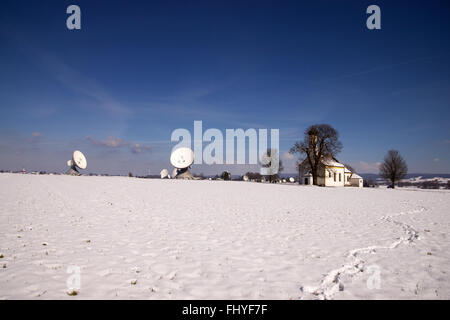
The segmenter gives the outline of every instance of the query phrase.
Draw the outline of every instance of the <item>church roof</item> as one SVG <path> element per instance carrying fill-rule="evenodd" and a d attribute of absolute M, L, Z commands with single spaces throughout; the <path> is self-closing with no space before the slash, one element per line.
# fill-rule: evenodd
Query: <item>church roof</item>
<path fill-rule="evenodd" d="M 346 167 L 335 158 L 333 157 L 325 157 L 323 158 L 322 159 L 322 163 L 327 166 L 342 167 Z"/>

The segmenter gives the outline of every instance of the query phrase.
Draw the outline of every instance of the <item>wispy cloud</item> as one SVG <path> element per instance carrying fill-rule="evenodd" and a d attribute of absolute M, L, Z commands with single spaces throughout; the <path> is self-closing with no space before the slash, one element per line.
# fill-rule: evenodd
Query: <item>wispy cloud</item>
<path fill-rule="evenodd" d="M 16 30 L 7 29 L 0 30 L 0 34 L 14 41 L 30 59 L 46 69 L 47 72 L 67 88 L 75 92 L 93 100 L 93 106 L 103 110 L 114 115 L 124 116 L 132 114 L 131 108 L 126 107 L 115 98 L 110 93 L 101 83 L 72 67 L 57 55 L 40 47 L 32 42 L 33 39 L 28 39 Z"/>
<path fill-rule="evenodd" d="M 102 146 L 110 148 L 118 148 L 130 145 L 130 142 L 126 142 L 119 138 L 109 137 L 107 139 L 103 140 L 98 140 L 93 138 L 87 135 L 86 140 L 90 141 L 91 143 L 98 146 Z"/>
<path fill-rule="evenodd" d="M 115 115 L 129 115 L 132 113 L 131 109 L 126 107 L 115 98 L 97 81 L 85 75 L 73 68 L 53 54 L 39 50 L 35 50 L 38 52 L 38 56 L 55 78 L 68 88 L 75 92 L 90 98 L 94 101 L 93 105 Z"/>
<path fill-rule="evenodd" d="M 109 137 L 103 140 L 95 139 L 90 136 L 86 136 L 86 140 L 92 143 L 93 145 L 107 148 L 112 149 L 128 148 L 134 154 L 138 154 L 152 151 L 151 148 L 148 144 L 142 143 L 134 143 L 130 141 L 125 141 L 121 138 Z"/>
<path fill-rule="evenodd" d="M 314 83 L 318 83 L 319 82 L 336 80 L 355 77 L 370 74 L 375 72 L 379 72 L 397 68 L 398 67 L 404 66 L 408 65 L 422 62 L 441 58 L 444 55 L 433 55 L 435 56 L 430 56 L 426 57 L 418 58 L 413 59 L 392 64 L 387 65 L 383 65 L 369 69 L 363 70 L 358 72 L 346 74 L 331 78 L 325 79 L 319 81 L 315 81 Z"/>
<path fill-rule="evenodd" d="M 351 163 L 351 165 L 357 172 L 366 173 L 376 173 L 379 171 L 379 167 L 381 164 L 381 162 L 369 163 L 364 161 L 360 161 L 357 163 Z"/>
<path fill-rule="evenodd" d="M 31 136 L 30 138 L 29 136 L 29 142 L 33 144 L 35 144 L 41 141 L 43 137 L 43 134 L 39 132 L 33 132 Z"/>
<path fill-rule="evenodd" d="M 282 159 L 289 160 L 290 160 L 294 159 L 294 155 L 288 152 L 284 152 L 282 156 Z"/>
<path fill-rule="evenodd" d="M 137 154 L 145 152 L 147 152 L 151 151 L 151 147 L 145 144 L 140 144 L 136 143 L 131 146 L 131 149 L 132 153 Z"/>

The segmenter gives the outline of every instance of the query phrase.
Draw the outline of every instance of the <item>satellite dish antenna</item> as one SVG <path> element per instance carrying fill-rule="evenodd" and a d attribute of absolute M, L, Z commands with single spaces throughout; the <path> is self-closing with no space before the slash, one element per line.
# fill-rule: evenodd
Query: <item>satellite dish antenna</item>
<path fill-rule="evenodd" d="M 194 160 L 194 153 L 191 149 L 186 147 L 182 147 L 177 149 L 173 151 L 170 157 L 170 161 L 172 165 L 176 168 L 176 173 L 174 169 L 173 177 L 179 179 L 194 179 L 194 178 L 188 169 L 193 164 Z"/>
<path fill-rule="evenodd" d="M 167 178 L 165 177 L 170 177 L 169 174 L 168 170 L 167 169 L 163 169 L 163 171 L 162 169 L 160 173 L 161 179 Z"/>
<path fill-rule="evenodd" d="M 248 181 L 249 179 L 247 175 L 244 175 L 243 178 L 244 181 Z"/>
<path fill-rule="evenodd" d="M 295 182 L 295 179 L 292 177 L 290 177 L 289 180 L 291 183 Z"/>
<path fill-rule="evenodd" d="M 87 167 L 87 162 L 86 158 L 82 152 L 78 150 L 77 150 L 73 152 L 72 159 L 68 161 L 67 160 L 67 164 L 70 168 L 66 173 L 66 174 L 71 175 L 77 175 L 77 176 L 81 175 L 77 169 L 77 168 L 82 169 L 86 169 Z"/>

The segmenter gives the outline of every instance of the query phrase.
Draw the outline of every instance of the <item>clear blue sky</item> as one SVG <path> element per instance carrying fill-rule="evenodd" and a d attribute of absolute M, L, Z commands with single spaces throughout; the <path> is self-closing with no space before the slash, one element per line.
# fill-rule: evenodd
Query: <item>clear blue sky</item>
<path fill-rule="evenodd" d="M 169 168 L 170 134 L 176 128 L 193 129 L 193 120 L 202 120 L 205 128 L 271 128 L 280 128 L 280 147 L 286 172 L 294 172 L 295 160 L 284 154 L 302 135 L 307 126 L 316 123 L 329 123 L 339 131 L 344 148 L 337 158 L 353 165 L 360 173 L 377 172 L 377 165 L 388 149 L 397 148 L 408 162 L 410 172 L 435 173 L 450 173 L 450 6 L 448 1 L 220 1 L 15 1 L 2 1 L 0 13 L 0 169 L 63 171 L 73 149 L 81 149 L 88 157 L 88 172 L 126 173 L 132 171 L 137 174 L 158 173 L 163 168 Z M 82 30 L 72 32 L 66 28 L 66 7 L 71 4 L 80 5 L 82 15 Z M 372 4 L 380 5 L 382 30 L 369 31 L 366 27 L 366 7 Z M 224 168 L 200 166 L 193 171 L 211 174 Z M 237 174 L 250 168 L 235 165 L 230 171 Z"/>

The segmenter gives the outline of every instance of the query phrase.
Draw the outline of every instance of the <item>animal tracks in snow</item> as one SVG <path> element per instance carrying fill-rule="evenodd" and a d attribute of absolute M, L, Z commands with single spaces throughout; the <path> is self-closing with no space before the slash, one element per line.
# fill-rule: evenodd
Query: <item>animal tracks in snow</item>
<path fill-rule="evenodd" d="M 335 294 L 344 290 L 343 276 L 353 277 L 363 272 L 364 272 L 365 262 L 361 257 L 361 255 L 370 253 L 374 254 L 379 250 L 391 250 L 396 248 L 401 244 L 411 244 L 415 239 L 419 240 L 419 232 L 410 225 L 393 219 L 400 216 L 420 213 L 425 211 L 426 207 L 420 207 L 419 209 L 415 209 L 381 217 L 381 220 L 394 224 L 402 228 L 404 235 L 392 243 L 386 246 L 381 246 L 377 245 L 354 249 L 349 251 L 347 255 L 348 262 L 341 267 L 333 270 L 326 275 L 318 287 L 301 287 L 299 291 L 312 294 L 318 298 L 324 300 L 332 299 Z"/>

